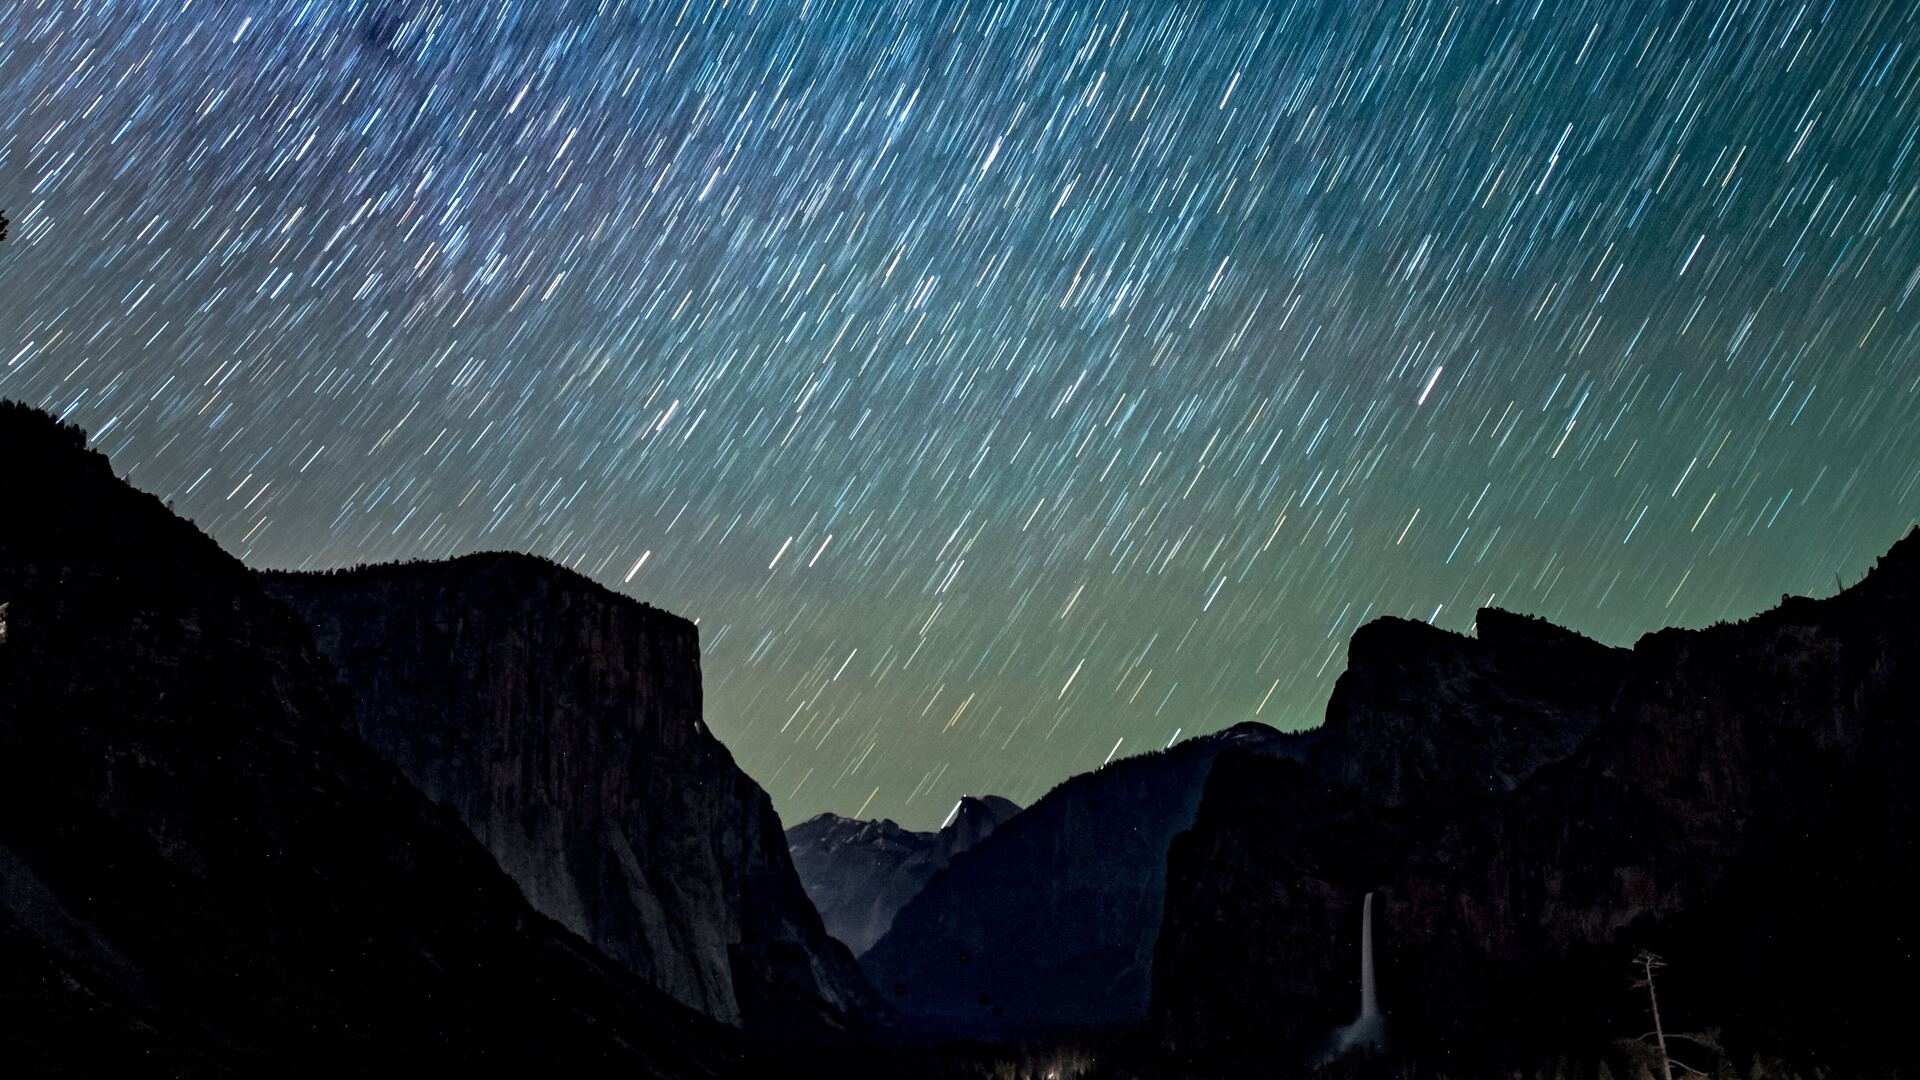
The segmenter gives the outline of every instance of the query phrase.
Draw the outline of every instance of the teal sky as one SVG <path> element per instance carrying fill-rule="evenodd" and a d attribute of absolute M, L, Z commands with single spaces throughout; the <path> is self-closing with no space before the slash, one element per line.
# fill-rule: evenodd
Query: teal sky
<path fill-rule="evenodd" d="M 1354 627 L 1388 613 L 1464 631 L 1483 603 L 1541 615 L 1619 644 L 1661 624 L 1703 625 L 1854 579 L 1920 516 L 1920 15 L 1896 0 L 1454 4 L 1264 3 L 491 3 L 53 3 L 0 11 L 0 205 L 15 222 L 0 256 L 0 390 L 86 425 L 123 471 L 258 566 L 314 567 L 512 547 L 544 555 L 701 623 L 709 721 L 791 821 L 827 808 L 931 827 L 967 792 L 1031 800 L 1072 772 L 1253 717 L 1287 728 L 1316 724 Z"/>

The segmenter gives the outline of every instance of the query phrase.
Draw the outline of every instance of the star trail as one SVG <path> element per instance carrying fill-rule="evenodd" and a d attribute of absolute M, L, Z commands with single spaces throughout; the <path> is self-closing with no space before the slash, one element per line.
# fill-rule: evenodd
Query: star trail
<path fill-rule="evenodd" d="M 509 547 L 539 553 L 701 624 L 709 722 L 792 821 L 823 808 L 935 826 L 965 792 L 1031 799 L 1071 773 L 1254 717 L 1285 728 L 1316 724 L 1354 628 L 1387 613 L 1466 631 L 1481 604 L 1539 614 L 1619 644 L 1661 624 L 1703 625 L 1854 579 L 1920 515 L 1920 13 L 1901 0 L 1098 2 L 421 2 L 12 0 L 0 10 L 1 390 L 86 426 L 123 471 L 255 565 L 314 568 Z"/>

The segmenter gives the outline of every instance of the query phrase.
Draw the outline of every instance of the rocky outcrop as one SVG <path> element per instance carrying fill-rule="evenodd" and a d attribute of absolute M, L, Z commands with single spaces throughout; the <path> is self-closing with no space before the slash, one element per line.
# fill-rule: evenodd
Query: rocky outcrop
<path fill-rule="evenodd" d="M 1380 618 L 1360 628 L 1350 641 L 1348 666 L 1331 693 L 1323 727 L 1316 730 L 1305 765 L 1321 792 L 1361 791 L 1372 805 L 1395 808 L 1414 802 L 1464 802 L 1506 791 L 1545 764 L 1568 756 L 1600 721 L 1603 708 L 1624 675 L 1628 654 L 1530 617 L 1483 608 L 1471 637 L 1401 618 Z"/>
<path fill-rule="evenodd" d="M 1225 757 L 1214 770 L 1195 827 L 1173 846 L 1166 922 L 1157 952 L 1154 1015 L 1165 1039 L 1189 1052 L 1230 1056 L 1310 1052 L 1357 1009 L 1360 911 L 1373 890 L 1379 994 L 1391 1042 L 1403 1053 L 1458 1059 L 1499 1048 L 1590 1046 L 1643 1030 L 1645 999 L 1628 988 L 1628 960 L 1640 947 L 1660 951 L 1671 965 L 1660 998 L 1670 1029 L 1720 1028 L 1733 1044 L 1864 1062 L 1896 1057 L 1902 996 L 1878 988 L 1911 984 L 1917 965 L 1903 888 L 1920 867 L 1920 634 L 1920 534 L 1903 540 L 1863 582 L 1828 600 L 1795 599 L 1741 624 L 1657 632 L 1607 659 L 1546 624 L 1484 612 L 1480 640 L 1533 658 L 1474 682 L 1455 679 L 1459 641 L 1401 641 L 1395 672 L 1379 671 L 1366 640 L 1405 629 L 1369 627 L 1357 637 L 1314 762 Z M 1406 744 L 1411 710 L 1380 712 L 1362 703 L 1443 684 L 1458 692 L 1416 718 L 1440 731 L 1470 715 L 1501 726 L 1564 729 L 1532 771 L 1439 737 L 1421 769 L 1438 782 L 1409 787 L 1395 771 L 1359 764 Z"/>
<path fill-rule="evenodd" d="M 533 908 L 455 816 L 427 799 L 355 735 L 349 710 L 305 627 L 240 564 L 155 499 L 124 485 L 78 431 L 21 406 L 0 405 L 0 461 L 5 461 L 7 514 L 0 528 L 0 602 L 8 603 L 8 633 L 0 653 L 0 1040 L 9 1075 L 379 1075 L 418 1068 L 636 1076 L 712 1076 L 735 1066 L 724 1030 L 642 983 Z"/>
<path fill-rule="evenodd" d="M 339 673 L 360 735 L 432 798 L 453 810 L 539 909 L 672 997 L 716 1019 L 762 1032 L 793 1034 L 845 1027 L 877 1009 L 876 1001 L 846 947 L 829 936 L 800 886 L 772 803 L 702 723 L 698 637 L 692 623 L 621 596 L 557 565 L 527 556 L 487 554 L 440 562 L 377 566 L 333 573 L 264 575 L 265 587 L 299 614 Z"/>
<path fill-rule="evenodd" d="M 1302 741 L 1258 724 L 1244 724 L 1216 735 L 1192 739 L 1166 751 L 1125 759 L 1062 783 L 971 850 L 960 854 L 896 915 L 892 927 L 860 961 L 878 989 L 905 1018 L 926 1028 L 987 1035 L 1130 1023 L 1145 1017 L 1153 941 L 1160 919 L 1168 842 L 1191 823 L 1208 769 L 1222 751 L 1234 745 L 1277 753 L 1300 753 Z"/>
<path fill-rule="evenodd" d="M 889 820 L 867 821 L 823 813 L 787 831 L 788 846 L 802 885 L 820 913 L 829 933 L 848 945 L 857 956 L 872 946 L 890 927 L 897 912 L 959 853 L 970 849 L 1019 811 L 1018 805 L 998 796 L 966 797 L 959 801 L 947 824 L 937 831 L 915 833 Z"/>

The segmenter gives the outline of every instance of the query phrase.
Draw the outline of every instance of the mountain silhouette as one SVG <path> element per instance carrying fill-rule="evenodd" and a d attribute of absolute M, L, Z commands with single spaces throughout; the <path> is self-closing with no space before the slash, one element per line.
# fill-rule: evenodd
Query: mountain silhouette
<path fill-rule="evenodd" d="M 1920 864 L 1920 634 L 1920 532 L 1901 540 L 1860 583 L 1827 600 L 1786 597 L 1777 608 L 1739 623 L 1648 633 L 1629 650 L 1606 650 L 1542 622 L 1485 610 L 1476 641 L 1402 622 L 1375 624 L 1357 633 L 1312 759 L 1298 762 L 1235 753 L 1214 768 L 1193 829 L 1174 844 L 1154 977 L 1154 1021 L 1166 1042 L 1212 1060 L 1263 1060 L 1304 1051 L 1354 1014 L 1362 902 L 1372 892 L 1380 1003 L 1391 1042 L 1427 1061 L 1467 1062 L 1493 1054 L 1598 1046 L 1645 1029 L 1645 995 L 1625 990 L 1629 961 L 1643 947 L 1667 958 L 1661 1005 L 1671 1023 L 1720 1029 L 1731 1046 L 1820 1055 L 1857 1066 L 1913 1057 L 1904 1035 L 1905 987 L 1919 973 L 1906 896 Z M 1449 734 L 1473 717 L 1514 731 L 1545 730 L 1548 755 L 1529 771 Z M 1434 732 L 1416 774 L 1367 762 L 1407 761 L 1406 744 Z M 1477 651 L 1513 657 L 1497 671 L 1462 669 L 1460 655 Z"/>
<path fill-rule="evenodd" d="M 534 1069 L 584 1075 L 679 1077 L 730 1074 L 741 1060 L 724 1028 L 641 982 L 532 906 L 453 812 L 432 802 L 355 735 L 350 706 L 306 628 L 241 564 L 155 499 L 124 484 L 78 432 L 35 410 L 0 402 L 0 461 L 7 462 L 9 515 L 0 531 L 0 602 L 7 605 L 7 636 L 0 648 L 0 1034 L 0 1058 L 15 1075 L 383 1075 L 414 1068 Z"/>
<path fill-rule="evenodd" d="M 737 765 L 703 722 L 698 636 L 692 623 L 608 590 L 573 571 L 531 556 L 490 553 L 443 561 L 373 566 L 332 573 L 264 574 L 265 587 L 310 625 L 320 652 L 338 672 L 361 737 L 432 799 L 454 809 L 541 912 L 557 920 L 655 987 L 708 1016 L 764 1034 L 801 1035 L 846 1029 L 878 1014 L 879 1003 L 844 945 L 830 937 L 800 886 L 772 800 Z"/>

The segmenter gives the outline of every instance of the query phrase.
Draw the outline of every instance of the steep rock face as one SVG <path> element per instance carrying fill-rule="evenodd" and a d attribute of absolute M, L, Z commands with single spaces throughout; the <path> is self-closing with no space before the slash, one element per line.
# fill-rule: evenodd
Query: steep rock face
<path fill-rule="evenodd" d="M 378 566 L 328 574 L 265 574 L 265 585 L 310 624 L 321 651 L 338 668 L 361 735 L 431 797 L 453 809 L 539 908 L 653 985 L 708 1016 L 761 1031 L 793 1033 L 843 1026 L 874 1007 L 874 998 L 847 949 L 828 935 L 798 882 L 772 802 L 702 724 L 697 630 L 691 623 L 611 592 L 562 567 L 526 556 L 487 554 L 444 562 Z"/>
<path fill-rule="evenodd" d="M 1146 1015 L 1152 943 L 1160 920 L 1168 842 L 1191 823 L 1207 771 L 1220 752 L 1235 745 L 1278 753 L 1300 753 L 1302 741 L 1257 724 L 1244 724 L 1217 735 L 1193 739 L 1164 752 L 1125 759 L 1064 782 L 969 851 L 960 854 L 896 915 L 892 927 L 860 960 L 877 987 L 904 1016 L 928 1028 L 982 1034 L 1128 1023 Z"/>
<path fill-rule="evenodd" d="M 787 831 L 789 848 L 803 887 L 818 909 L 829 932 L 861 955 L 890 927 L 897 912 L 959 853 L 970 849 L 1019 811 L 1018 805 L 998 796 L 962 798 L 946 826 L 935 832 L 908 831 L 890 820 L 867 821 L 823 813 Z"/>
<path fill-rule="evenodd" d="M 1404 619 L 1381 618 L 1360 628 L 1350 642 L 1348 667 L 1336 683 L 1307 765 L 1323 791 L 1360 789 L 1374 806 L 1400 806 L 1412 801 L 1462 801 L 1506 791 L 1544 764 L 1567 756 L 1599 722 L 1604 703 L 1622 679 L 1628 654 L 1530 617 L 1485 608 L 1477 614 L 1475 636 L 1468 637 Z"/>
<path fill-rule="evenodd" d="M 1193 1052 L 1306 1050 L 1357 1007 L 1359 914 L 1366 891 L 1374 890 L 1378 984 L 1392 1039 L 1411 1052 L 1445 1055 L 1491 1046 L 1591 1044 L 1644 1029 L 1644 999 L 1626 989 L 1627 960 L 1637 948 L 1654 947 L 1672 963 L 1661 1001 L 1668 1023 L 1691 1031 L 1715 1025 L 1746 1044 L 1876 1059 L 1911 1052 L 1892 1043 L 1902 999 L 1878 991 L 1920 975 L 1900 886 L 1919 870 L 1920 642 L 1912 623 L 1920 597 L 1920 534 L 1902 541 L 1862 583 L 1827 601 L 1795 600 L 1740 624 L 1648 634 L 1607 679 L 1567 653 L 1539 674 L 1574 697 L 1549 712 L 1599 717 L 1572 752 L 1508 786 L 1464 799 L 1443 790 L 1387 805 L 1362 783 L 1328 797 L 1320 777 L 1301 767 L 1243 756 L 1219 763 L 1193 830 L 1174 845 L 1166 922 L 1158 952 L 1155 1016 L 1167 1039 Z M 1455 707 L 1520 719 L 1507 682 L 1480 687 Z M 1356 714 L 1339 718 L 1356 744 L 1398 739 L 1395 729 Z M 1566 635 L 1538 624 L 1513 624 L 1540 647 Z M 1417 672 L 1446 659 L 1412 655 L 1405 666 Z"/>
<path fill-rule="evenodd" d="M 8 604 L 7 638 L 0 646 L 0 1022 L 0 1054 L 16 1074 L 366 1075 L 420 1065 L 497 1069 L 538 1065 L 588 1075 L 707 1076 L 732 1067 L 721 1029 L 641 983 L 531 908 L 466 829 L 359 741 L 306 630 L 233 559 L 154 499 L 125 486 L 79 432 L 25 407 L 0 404 L 0 459 L 7 469 L 7 515 L 0 529 L 0 603 Z"/>

